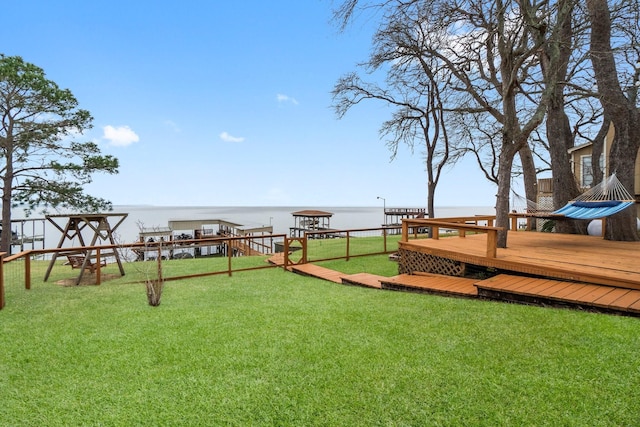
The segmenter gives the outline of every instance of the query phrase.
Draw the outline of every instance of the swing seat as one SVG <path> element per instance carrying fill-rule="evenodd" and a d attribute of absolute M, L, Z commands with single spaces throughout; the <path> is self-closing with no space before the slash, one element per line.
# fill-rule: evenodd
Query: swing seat
<path fill-rule="evenodd" d="M 89 259 L 82 255 L 67 255 L 68 265 L 71 265 L 72 269 L 81 269 L 83 268 L 89 271 L 94 274 L 98 267 L 98 264 L 93 262 Z M 106 261 L 101 260 L 100 267 L 106 266 Z"/>

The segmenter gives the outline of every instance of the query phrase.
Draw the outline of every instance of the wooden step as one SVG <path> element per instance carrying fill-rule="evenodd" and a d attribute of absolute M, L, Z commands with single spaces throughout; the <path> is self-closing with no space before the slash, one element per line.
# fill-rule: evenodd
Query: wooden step
<path fill-rule="evenodd" d="M 492 299 L 539 304 L 546 304 L 594 309 L 599 311 L 623 313 L 636 315 L 640 313 L 640 290 L 635 290 L 603 285 L 599 285 L 570 281 L 563 281 L 540 278 L 532 278 L 505 274 L 501 274 L 476 283 L 479 296 Z"/>
<path fill-rule="evenodd" d="M 342 277 L 342 283 L 350 285 L 361 286 L 372 288 L 381 289 L 381 281 L 390 279 L 388 277 L 376 275 L 368 273 L 356 273 L 358 274 L 347 275 Z"/>
<path fill-rule="evenodd" d="M 413 275 L 405 274 L 399 275 L 381 281 L 382 289 L 399 290 L 430 293 L 470 297 L 474 297 L 478 294 L 477 289 L 474 285 L 477 280 L 467 278 L 433 274 L 422 273 Z"/>

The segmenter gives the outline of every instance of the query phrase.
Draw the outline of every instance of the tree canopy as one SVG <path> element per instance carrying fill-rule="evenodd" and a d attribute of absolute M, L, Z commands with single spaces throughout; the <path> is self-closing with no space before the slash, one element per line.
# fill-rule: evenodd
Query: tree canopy
<path fill-rule="evenodd" d="M 543 168 L 553 172 L 555 208 L 559 208 L 580 193 L 568 151 L 580 143 L 592 143 L 595 157 L 602 149 L 600 142 L 612 121 L 616 129 L 616 138 L 608 157 L 609 172 L 616 171 L 627 188 L 632 191 L 636 157 L 640 146 L 637 91 L 640 84 L 640 52 L 638 48 L 640 7 L 637 2 L 597 0 L 588 0 L 586 5 L 576 0 L 414 0 L 402 1 L 346 0 L 334 11 L 341 28 L 364 13 L 374 13 L 381 19 L 370 59 L 365 65 L 373 69 L 378 63 L 382 35 L 387 52 L 394 52 L 396 64 L 401 62 L 400 54 L 414 52 L 413 62 L 427 64 L 421 76 L 409 73 L 386 80 L 386 84 L 402 82 L 405 87 L 422 89 L 430 74 L 440 76 L 438 92 L 446 94 L 433 108 L 443 110 L 442 120 L 449 136 L 449 162 L 467 154 L 475 156 L 487 177 L 497 184 L 496 205 L 496 225 L 505 229 L 499 234 L 498 245 L 505 248 L 509 222 L 511 182 L 515 170 L 514 157 L 519 156 L 528 199 L 535 200 L 536 167 L 533 159 L 542 160 Z M 630 211 L 618 215 L 607 230 L 607 238 L 614 240 L 636 240 L 635 217 Z M 390 102 L 385 96 L 361 96 L 352 98 L 351 106 L 367 97 Z M 585 225 L 574 224 L 565 231 L 580 232 Z M 399 33 L 416 37 L 398 37 Z M 344 87 L 344 78 L 336 87 Z M 404 44 L 411 38 L 411 47 Z M 394 62 L 390 69 L 399 69 Z M 538 130 L 545 124 L 546 132 Z"/>
<path fill-rule="evenodd" d="M 80 142 L 84 132 L 92 127 L 92 117 L 88 111 L 78 108 L 78 102 L 69 89 L 60 89 L 56 83 L 48 79 L 42 69 L 25 61 L 21 57 L 0 55 L 0 110 L 2 125 L 0 132 L 0 174 L 2 194 L 2 224 L 8 230 L 11 223 L 11 208 L 21 206 L 29 214 L 34 210 L 55 207 L 77 209 L 83 212 L 93 212 L 112 209 L 110 201 L 84 193 L 84 186 L 92 181 L 93 174 L 101 172 L 112 174 L 118 173 L 119 162 L 115 157 L 102 154 L 97 144 L 91 141 Z M 2 233 L 0 241 L 0 250 L 5 251 L 9 250 L 11 233 Z"/>

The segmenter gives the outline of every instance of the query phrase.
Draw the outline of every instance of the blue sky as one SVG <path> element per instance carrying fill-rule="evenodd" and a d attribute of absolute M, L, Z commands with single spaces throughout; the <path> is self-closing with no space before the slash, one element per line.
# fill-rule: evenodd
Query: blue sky
<path fill-rule="evenodd" d="M 120 159 L 119 175 L 97 175 L 87 191 L 110 200 L 116 205 L 263 206 L 377 206 L 383 196 L 388 206 L 426 206 L 426 174 L 421 150 L 401 149 L 394 162 L 378 131 L 390 110 L 376 101 L 358 105 L 339 121 L 331 107 L 331 90 L 340 76 L 355 69 L 358 63 L 368 59 L 373 21 L 358 22 L 342 34 L 331 22 L 331 0 L 228 1 L 214 0 L 173 2 L 127 1 L 25 1 L 3 4 L 2 54 L 19 56 L 44 69 L 48 78 L 71 90 L 83 108 L 91 112 L 95 124 L 85 137 L 96 141 L 104 152 Z M 470 162 L 454 166 L 442 177 L 436 197 L 436 206 L 494 206 L 495 189 Z"/>

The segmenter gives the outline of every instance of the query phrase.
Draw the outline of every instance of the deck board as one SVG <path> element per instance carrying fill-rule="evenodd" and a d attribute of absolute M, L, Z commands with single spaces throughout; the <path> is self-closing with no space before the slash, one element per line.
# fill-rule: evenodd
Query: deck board
<path fill-rule="evenodd" d="M 525 302 L 534 301 L 546 301 L 550 303 L 558 303 L 562 305 L 577 306 L 585 308 L 597 308 L 621 314 L 640 314 L 640 290 L 633 290 L 600 285 L 587 284 L 576 282 L 551 280 L 540 278 L 529 281 L 530 286 L 517 288 L 509 285 L 511 281 L 515 282 L 519 281 L 519 277 L 507 274 L 501 274 L 490 279 L 483 280 L 476 283 L 479 295 L 491 298 Z M 534 286 L 537 280 L 538 285 Z"/>
<path fill-rule="evenodd" d="M 477 289 L 474 285 L 476 280 L 467 278 L 433 275 L 424 275 L 426 274 L 415 275 L 401 274 L 381 281 L 382 289 L 397 290 L 418 291 L 458 296 L 477 297 Z"/>
<path fill-rule="evenodd" d="M 617 300 L 612 304 L 614 304 L 621 307 L 627 308 L 631 307 L 634 303 L 640 303 L 640 292 L 638 292 L 630 291 L 630 292 L 622 296 Z"/>
<path fill-rule="evenodd" d="M 381 289 L 381 280 L 386 279 L 386 277 L 381 276 L 368 273 L 358 273 L 354 274 L 346 275 L 342 277 L 342 283 L 347 284 L 367 287 L 372 288 Z"/>

